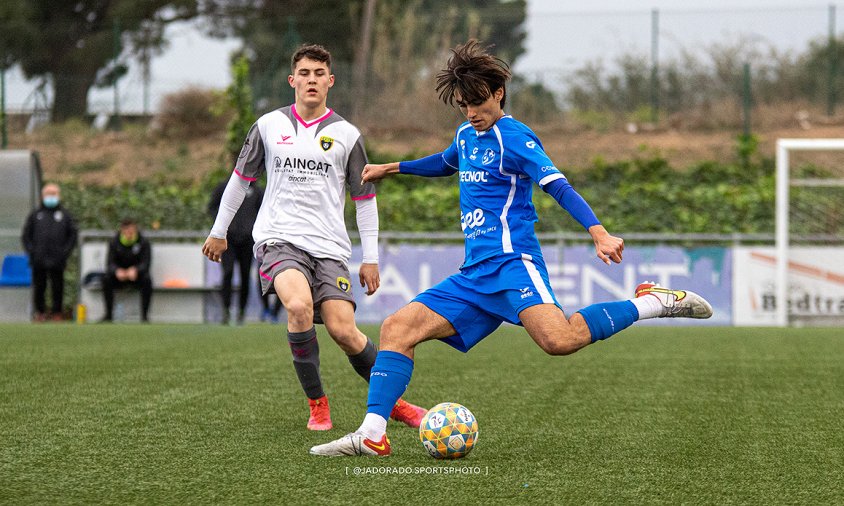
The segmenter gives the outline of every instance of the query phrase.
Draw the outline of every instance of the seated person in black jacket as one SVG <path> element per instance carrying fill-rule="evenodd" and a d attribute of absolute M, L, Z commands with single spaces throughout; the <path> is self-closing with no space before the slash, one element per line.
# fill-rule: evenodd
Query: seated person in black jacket
<path fill-rule="evenodd" d="M 114 295 L 114 289 L 118 287 L 133 285 L 140 289 L 141 301 L 141 322 L 148 322 L 152 290 L 152 283 L 150 275 L 151 255 L 151 249 L 149 241 L 140 234 L 137 223 L 132 219 L 124 219 L 120 225 L 119 231 L 109 244 L 106 269 L 103 281 L 103 290 L 106 311 L 103 321 L 112 321 L 113 317 Z"/>

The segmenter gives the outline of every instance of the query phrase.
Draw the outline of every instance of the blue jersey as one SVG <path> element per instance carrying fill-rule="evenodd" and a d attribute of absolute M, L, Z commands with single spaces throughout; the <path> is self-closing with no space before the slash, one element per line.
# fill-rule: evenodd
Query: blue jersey
<path fill-rule="evenodd" d="M 532 200 L 532 190 L 534 181 L 541 186 L 564 177 L 546 154 L 537 136 L 524 124 L 507 115 L 498 120 L 491 129 L 485 132 L 476 132 L 467 121 L 458 128 L 453 143 L 442 154 L 444 162 L 459 172 L 461 224 L 465 237 L 465 254 L 464 269 L 489 258 L 504 254 L 542 256 L 533 225 L 538 219 Z"/>

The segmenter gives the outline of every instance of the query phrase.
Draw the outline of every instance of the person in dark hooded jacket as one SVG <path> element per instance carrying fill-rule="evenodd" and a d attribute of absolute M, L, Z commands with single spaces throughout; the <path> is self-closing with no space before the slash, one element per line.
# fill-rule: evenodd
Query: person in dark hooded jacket
<path fill-rule="evenodd" d="M 64 273 L 68 259 L 76 245 L 78 237 L 78 230 L 72 215 L 61 205 L 60 188 L 57 184 L 50 183 L 43 185 L 41 206 L 28 216 L 22 232 L 22 242 L 32 267 L 33 303 L 34 311 L 33 320 L 39 322 L 51 319 L 58 321 L 63 319 L 62 305 L 64 290 Z M 48 280 L 50 284 L 52 297 L 50 312 L 47 312 L 45 299 Z"/>

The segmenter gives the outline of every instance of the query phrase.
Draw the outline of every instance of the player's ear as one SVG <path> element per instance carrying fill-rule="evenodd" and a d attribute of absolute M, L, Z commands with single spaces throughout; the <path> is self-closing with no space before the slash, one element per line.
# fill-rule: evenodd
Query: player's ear
<path fill-rule="evenodd" d="M 292 89 L 294 86 L 295 88 L 294 83 L 294 77 L 293 75 L 289 75 L 288 78 L 288 82 Z"/>
<path fill-rule="evenodd" d="M 329 77 L 328 87 L 330 88 L 333 87 L 333 86 L 335 82 L 335 76 L 332 74 L 330 74 Z"/>
<path fill-rule="evenodd" d="M 497 102 L 499 102 L 503 99 L 504 93 L 504 88 L 502 87 L 498 89 L 493 93 L 493 96 Z"/>

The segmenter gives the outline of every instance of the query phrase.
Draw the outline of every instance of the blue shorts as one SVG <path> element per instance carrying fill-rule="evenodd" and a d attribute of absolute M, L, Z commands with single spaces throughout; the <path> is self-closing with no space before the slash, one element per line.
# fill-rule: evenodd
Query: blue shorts
<path fill-rule="evenodd" d="M 413 301 L 421 303 L 450 322 L 458 333 L 441 340 L 464 353 L 498 328 L 502 322 L 521 325 L 518 314 L 525 309 L 534 305 L 548 303 L 561 307 L 551 289 L 543 257 L 523 254 L 513 256 L 492 258 L 462 270 L 415 297 Z"/>

